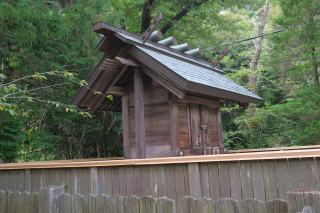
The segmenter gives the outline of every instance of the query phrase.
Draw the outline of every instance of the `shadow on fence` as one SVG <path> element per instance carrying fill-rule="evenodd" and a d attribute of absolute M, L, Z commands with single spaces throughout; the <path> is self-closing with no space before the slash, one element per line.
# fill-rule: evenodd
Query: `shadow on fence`
<path fill-rule="evenodd" d="M 126 196 L 128 197 L 100 195 L 96 196 L 90 194 L 86 195 L 75 194 L 71 195 L 65 192 L 65 188 L 61 186 L 48 186 L 41 188 L 40 193 L 0 191 L 0 213 L 14 212 L 29 213 L 92 213 L 289 213 L 296 213 L 299 211 L 306 213 L 310 213 L 319 212 L 320 208 L 319 195 L 319 191 L 314 191 L 307 189 L 294 190 L 287 193 L 288 202 L 280 199 L 264 202 L 254 199 L 250 199 L 239 201 L 230 198 L 226 198 L 214 201 L 209 198 L 204 198 L 196 199 L 190 196 L 181 197 L 176 209 L 175 201 L 167 197 L 155 198 L 148 196 L 140 198 L 135 196 Z M 305 206 L 305 204 L 310 204 L 310 206 Z"/>

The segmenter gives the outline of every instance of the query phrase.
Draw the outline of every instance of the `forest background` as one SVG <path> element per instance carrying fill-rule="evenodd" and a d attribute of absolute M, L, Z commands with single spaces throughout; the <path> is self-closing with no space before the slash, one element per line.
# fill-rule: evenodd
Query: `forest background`
<path fill-rule="evenodd" d="M 319 144 L 320 132 L 320 90 L 319 86 L 320 34 L 320 5 L 318 0 L 240 0 L 69 0 L 51 1 L 29 0 L 0 0 L 0 157 L 1 163 L 25 161 L 123 156 L 121 118 L 121 114 L 116 112 L 96 111 L 92 114 L 69 105 L 70 100 L 81 86 L 86 86 L 85 79 L 103 55 L 94 49 L 99 42 L 99 36 L 90 29 L 95 22 L 102 21 L 141 35 L 161 10 L 164 19 L 158 27 L 164 34 L 164 38 L 175 36 L 180 44 L 188 42 L 194 48 L 200 47 L 205 51 L 201 58 L 212 62 L 224 48 L 223 44 L 283 29 L 287 30 L 264 37 L 229 45 L 229 52 L 219 64 L 225 75 L 263 98 L 263 102 L 258 105 L 251 105 L 245 109 L 231 102 L 225 102 L 222 115 L 224 144 L 231 149 L 259 148 Z"/>

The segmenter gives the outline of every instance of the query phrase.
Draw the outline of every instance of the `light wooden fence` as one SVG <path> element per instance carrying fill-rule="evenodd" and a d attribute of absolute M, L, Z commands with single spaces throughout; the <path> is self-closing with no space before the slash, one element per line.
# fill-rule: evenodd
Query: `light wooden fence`
<path fill-rule="evenodd" d="M 99 161 L 76 162 L 58 162 L 14 164 L 0 164 L 0 190 L 38 192 L 39 188 L 48 185 L 61 185 L 62 181 L 69 182 L 65 192 L 72 194 L 91 194 L 96 195 L 105 194 L 109 196 L 116 195 L 127 196 L 134 195 L 139 197 L 150 196 L 157 198 L 166 196 L 171 199 L 178 200 L 185 196 L 192 196 L 196 198 L 205 197 L 217 200 L 224 198 L 231 198 L 239 201 L 252 198 L 265 202 L 272 200 L 286 198 L 286 192 L 296 188 L 307 187 L 318 188 L 320 173 L 320 149 L 315 150 L 287 151 L 272 153 L 256 153 L 209 156 L 156 159 Z"/>

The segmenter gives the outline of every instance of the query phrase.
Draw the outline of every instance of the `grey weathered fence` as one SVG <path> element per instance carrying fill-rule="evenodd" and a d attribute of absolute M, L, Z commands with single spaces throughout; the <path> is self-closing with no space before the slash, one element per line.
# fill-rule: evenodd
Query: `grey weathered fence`
<path fill-rule="evenodd" d="M 1 170 L 2 165 L 0 163 L 0 190 L 9 191 L 18 191 L 39 192 L 39 188 L 48 185 L 61 185 L 62 181 L 70 183 L 66 188 L 66 192 L 70 194 L 91 194 L 96 195 L 105 194 L 109 196 L 116 195 L 127 196 L 134 195 L 139 197 L 150 196 L 157 198 L 166 196 L 171 199 L 178 200 L 182 197 L 187 196 L 192 196 L 197 198 L 204 197 L 210 198 L 214 200 L 225 198 L 231 198 L 237 200 L 243 200 L 254 198 L 264 202 L 277 199 L 286 199 L 286 192 L 297 188 L 306 187 L 319 188 L 320 166 L 320 158 L 315 158 L 302 158 L 255 160 L 231 161 L 186 163 L 151 165 L 127 165 L 115 166 L 112 164 L 109 166 L 87 167 L 79 167 L 73 168 L 74 163 L 69 163 L 67 168 L 23 169 Z M 65 166 L 64 162 L 59 164 Z M 104 161 L 104 165 L 108 163 Z"/>

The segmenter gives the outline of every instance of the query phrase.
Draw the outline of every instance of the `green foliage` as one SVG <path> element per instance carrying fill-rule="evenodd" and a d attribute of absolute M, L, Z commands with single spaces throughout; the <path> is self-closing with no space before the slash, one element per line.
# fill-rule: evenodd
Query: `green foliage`
<path fill-rule="evenodd" d="M 65 187 L 68 186 L 68 183 L 64 181 L 63 181 L 61 185 L 61 186 Z"/>

